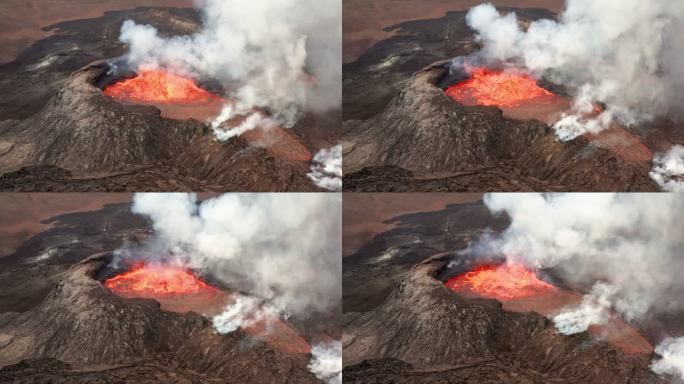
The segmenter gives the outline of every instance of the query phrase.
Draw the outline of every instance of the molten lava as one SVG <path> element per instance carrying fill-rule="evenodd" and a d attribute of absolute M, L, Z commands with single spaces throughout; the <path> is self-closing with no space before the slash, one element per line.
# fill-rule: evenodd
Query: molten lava
<path fill-rule="evenodd" d="M 161 103 L 201 103 L 215 101 L 221 98 L 198 87 L 192 79 L 157 70 L 148 70 L 142 71 L 135 77 L 116 83 L 105 88 L 104 93 L 108 96 L 118 100 L 129 102 L 148 103 L 152 104 Z"/>
<path fill-rule="evenodd" d="M 155 298 L 185 295 L 199 295 L 201 294 L 212 295 L 219 293 L 217 289 L 208 285 L 199 279 L 186 269 L 173 266 L 140 263 L 133 266 L 134 267 L 130 270 L 106 280 L 105 286 L 113 292 L 123 297 Z"/>
<path fill-rule="evenodd" d="M 471 72 L 471 78 L 450 87 L 446 90 L 446 94 L 456 101 L 467 106 L 481 105 L 514 108 L 532 101 L 538 102 L 546 100 L 553 100 L 556 96 L 550 92 L 538 86 L 536 80 L 526 75 L 490 70 L 482 68 L 473 68 Z"/>
<path fill-rule="evenodd" d="M 494 266 L 490 265 L 483 265 L 471 271 L 453 278 L 446 283 L 447 287 L 455 292 L 496 299 L 502 301 L 514 300 L 529 297 L 542 295 L 556 292 L 556 287 L 538 278 L 536 274 L 521 264 L 503 264 Z"/>

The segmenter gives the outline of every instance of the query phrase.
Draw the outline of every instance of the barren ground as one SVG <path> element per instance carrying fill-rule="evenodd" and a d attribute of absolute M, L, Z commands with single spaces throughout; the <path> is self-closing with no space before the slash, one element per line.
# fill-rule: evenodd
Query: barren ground
<path fill-rule="evenodd" d="M 365 51 L 377 42 L 393 35 L 395 31 L 383 31 L 384 28 L 403 22 L 413 20 L 438 18 L 444 15 L 447 11 L 459 11 L 486 2 L 481 0 L 343 0 L 343 55 L 344 63 L 349 63 L 354 61 Z M 561 11 L 563 4 L 563 0 L 491 0 L 490 2 L 497 7 L 504 6 L 526 8 L 545 8 L 557 13 Z"/>
<path fill-rule="evenodd" d="M 50 35 L 53 31 L 43 31 L 40 29 L 59 22 L 70 20 L 93 18 L 100 16 L 107 11 L 128 9 L 145 6 L 193 7 L 193 0 L 3 0 L 0 4 L 0 64 L 6 63 L 15 59 L 18 54 L 33 43 Z"/>

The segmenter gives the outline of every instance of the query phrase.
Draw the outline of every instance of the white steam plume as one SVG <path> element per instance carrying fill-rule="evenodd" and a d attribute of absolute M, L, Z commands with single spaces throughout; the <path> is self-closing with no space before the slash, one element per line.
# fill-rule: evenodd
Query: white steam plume
<path fill-rule="evenodd" d="M 232 96 L 248 107 L 268 108 L 281 123 L 287 126 L 292 125 L 303 111 L 320 112 L 339 107 L 341 100 L 341 0 L 203 0 L 197 3 L 201 10 L 203 25 L 202 31 L 190 36 L 162 37 L 153 26 L 139 25 L 129 19 L 123 23 L 120 39 L 129 45 L 128 62 L 135 67 L 163 67 L 173 71 L 207 77 L 220 81 Z"/>
<path fill-rule="evenodd" d="M 598 283 L 592 288 L 590 293 L 584 296 L 581 304 L 577 307 L 565 312 L 563 312 L 553 317 L 555 326 L 559 333 L 567 335 L 573 334 L 585 331 L 592 325 L 599 325 L 604 324 L 609 320 L 610 314 L 609 310 L 611 306 L 610 297 L 615 294 L 615 288 L 606 284 Z"/>
<path fill-rule="evenodd" d="M 318 378 L 329 384 L 342 384 L 342 344 L 339 340 L 334 342 L 317 344 L 312 347 L 312 358 L 308 369 Z"/>
<path fill-rule="evenodd" d="M 238 294 L 233 296 L 234 303 L 230 304 L 220 315 L 214 317 L 212 321 L 215 328 L 219 333 L 225 334 L 233 332 L 238 329 L 252 326 L 260 321 L 268 318 L 268 314 L 263 307 L 264 303 L 260 299 L 253 297 Z M 270 314 L 276 314 L 280 311 L 274 310 Z"/>
<path fill-rule="evenodd" d="M 314 156 L 310 171 L 307 175 L 309 179 L 313 181 L 319 187 L 332 191 L 342 191 L 342 145 L 337 145 L 328 149 L 322 149 Z"/>
<path fill-rule="evenodd" d="M 227 194 L 198 203 L 195 194 L 162 193 L 158 194 L 135 194 L 133 211 L 151 218 L 156 240 L 149 242 L 154 251 L 146 254 L 166 255 L 167 259 L 178 260 L 191 268 L 210 272 L 213 277 L 222 281 L 228 286 L 263 300 L 273 311 L 304 316 L 317 312 L 326 312 L 338 308 L 341 302 L 341 197 L 336 194 L 292 194 L 276 193 L 246 194 Z M 216 323 L 227 328 L 241 323 L 248 314 L 235 314 L 235 309 L 253 307 L 256 303 L 238 299 Z"/>
<path fill-rule="evenodd" d="M 658 154 L 654 155 L 653 168 L 649 175 L 663 190 L 673 192 L 684 192 L 684 146 L 679 145 L 675 145 L 667 152 L 663 154 Z"/>
<path fill-rule="evenodd" d="M 552 268 L 556 274 L 572 287 L 593 287 L 579 308 L 568 308 L 569 313 L 557 316 L 557 325 L 563 332 L 580 331 L 592 324 L 604 321 L 608 307 L 628 320 L 643 319 L 648 315 L 683 309 L 684 305 L 680 299 L 684 291 L 684 282 L 681 278 L 684 262 L 681 253 L 684 243 L 681 215 L 684 210 L 684 194 L 573 194 L 488 194 L 485 198 L 486 206 L 494 213 L 505 213 L 511 218 L 510 226 L 498 237 L 489 237 L 472 245 L 471 251 L 482 256 L 502 254 L 510 261 L 521 262 L 533 268 Z"/>
<path fill-rule="evenodd" d="M 651 365 L 651 369 L 658 374 L 667 374 L 679 377 L 684 380 L 684 337 L 677 338 L 668 338 L 664 340 L 655 348 L 655 352 L 662 357 L 657 360 Z"/>
<path fill-rule="evenodd" d="M 576 90 L 574 110 L 555 126 L 559 139 L 569 140 L 588 132 L 595 132 L 605 129 L 615 119 L 626 125 L 665 115 L 675 118 L 681 118 L 681 106 L 684 99 L 684 68 L 681 64 L 684 54 L 684 2 L 667 0 L 644 1 L 640 0 L 566 0 L 566 10 L 555 20 L 541 20 L 531 23 L 526 30 L 521 27 L 515 14 L 502 15 L 489 3 L 472 8 L 467 15 L 467 23 L 477 32 L 477 38 L 484 46 L 477 54 L 479 60 L 513 63 L 525 68 L 538 77 L 543 76 L 552 81 Z M 608 108 L 595 119 L 586 118 L 597 102 L 605 103 Z"/>

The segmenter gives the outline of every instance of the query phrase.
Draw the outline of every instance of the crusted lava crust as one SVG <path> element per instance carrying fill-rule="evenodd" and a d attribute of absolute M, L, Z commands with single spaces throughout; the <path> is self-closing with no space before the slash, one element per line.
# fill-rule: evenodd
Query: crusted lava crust
<path fill-rule="evenodd" d="M 449 77 L 449 58 L 468 55 L 478 48 L 465 21 L 466 11 L 448 12 L 440 19 L 405 22 L 385 29 L 396 32 L 394 36 L 380 42 L 360 56 L 358 60 L 343 67 L 344 81 L 343 121 L 344 190 L 372 192 L 447 191 L 459 192 L 508 191 L 657 191 L 658 187 L 649 177 L 652 163 L 645 160 L 626 160 L 617 153 L 584 137 L 565 143 L 558 142 L 550 126 L 535 120 L 515 120 L 504 116 L 499 108 L 480 106 L 469 107 L 458 104 L 445 95 L 444 89 L 456 81 Z M 682 135 L 658 123 L 658 127 L 638 127 L 640 139 L 654 151 L 669 147 L 662 143 L 684 142 Z M 551 12 L 541 9 L 500 8 L 504 11 L 514 11 L 523 22 L 545 18 L 556 18 Z M 554 86 L 544 82 L 547 89 Z"/>
<path fill-rule="evenodd" d="M 570 336 L 558 335 L 551 320 L 535 312 L 515 312 L 504 309 L 502 303 L 493 299 L 466 298 L 454 293 L 443 285 L 449 278 L 474 266 L 458 252 L 466 248 L 471 241 L 487 231 L 500 232 L 508 226 L 508 218 L 503 215 L 492 216 L 482 202 L 452 205 L 441 211 L 409 214 L 386 221 L 395 227 L 378 235 L 343 260 L 344 356 L 344 382 L 357 383 L 563 383 L 611 384 L 616 383 L 666 383 L 648 368 L 653 358 L 650 354 L 628 354 L 620 348 L 586 332 Z M 448 262 L 460 261 L 459 267 L 448 266 Z M 657 334 L 657 330 L 645 329 L 646 335 Z"/>
<path fill-rule="evenodd" d="M 0 66 L 0 190 L 9 191 L 303 191 L 318 191 L 307 177 L 309 163 L 305 161 L 288 161 L 238 138 L 225 143 L 218 142 L 205 124 L 194 120 L 171 120 L 160 117 L 160 111 L 156 107 L 126 106 L 105 96 L 97 83 L 109 67 L 106 62 L 126 54 L 126 46 L 118 40 L 121 24 L 127 19 L 154 26 L 164 35 L 192 34 L 200 29 L 199 14 L 191 9 L 141 7 L 133 10 L 108 12 L 100 18 L 65 22 L 45 28 L 55 34 L 32 45 L 13 62 Z M 289 131 L 313 153 L 334 143 L 340 115 L 338 111 L 322 115 L 306 115 Z"/>

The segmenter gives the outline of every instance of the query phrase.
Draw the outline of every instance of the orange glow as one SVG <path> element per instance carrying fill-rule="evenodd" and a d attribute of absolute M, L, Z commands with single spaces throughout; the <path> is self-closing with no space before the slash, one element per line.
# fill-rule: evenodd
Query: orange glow
<path fill-rule="evenodd" d="M 116 83 L 105 88 L 104 94 L 115 99 L 127 102 L 150 103 L 187 103 L 208 102 L 220 99 L 219 97 L 198 87 L 192 79 L 157 70 L 142 71 L 135 77 Z"/>
<path fill-rule="evenodd" d="M 133 266 L 131 270 L 125 272 L 106 280 L 105 285 L 108 289 L 121 296 L 127 297 L 154 298 L 182 295 L 215 294 L 219 291 L 215 288 L 208 285 L 196 277 L 189 271 L 183 268 L 172 266 L 140 263 Z"/>
<path fill-rule="evenodd" d="M 483 68 L 473 68 L 471 72 L 471 78 L 450 87 L 446 90 L 446 94 L 457 102 L 467 106 L 481 105 L 514 108 L 531 101 L 539 101 L 539 99 L 553 99 L 556 95 L 538 86 L 536 80 L 525 75 L 488 70 Z"/>
<path fill-rule="evenodd" d="M 496 299 L 502 301 L 512 300 L 552 293 L 557 290 L 554 286 L 539 279 L 533 271 L 528 269 L 523 264 L 503 264 L 498 266 L 487 265 L 483 265 L 474 270 L 458 276 L 450 280 L 446 283 L 446 287 L 455 292 Z"/>

